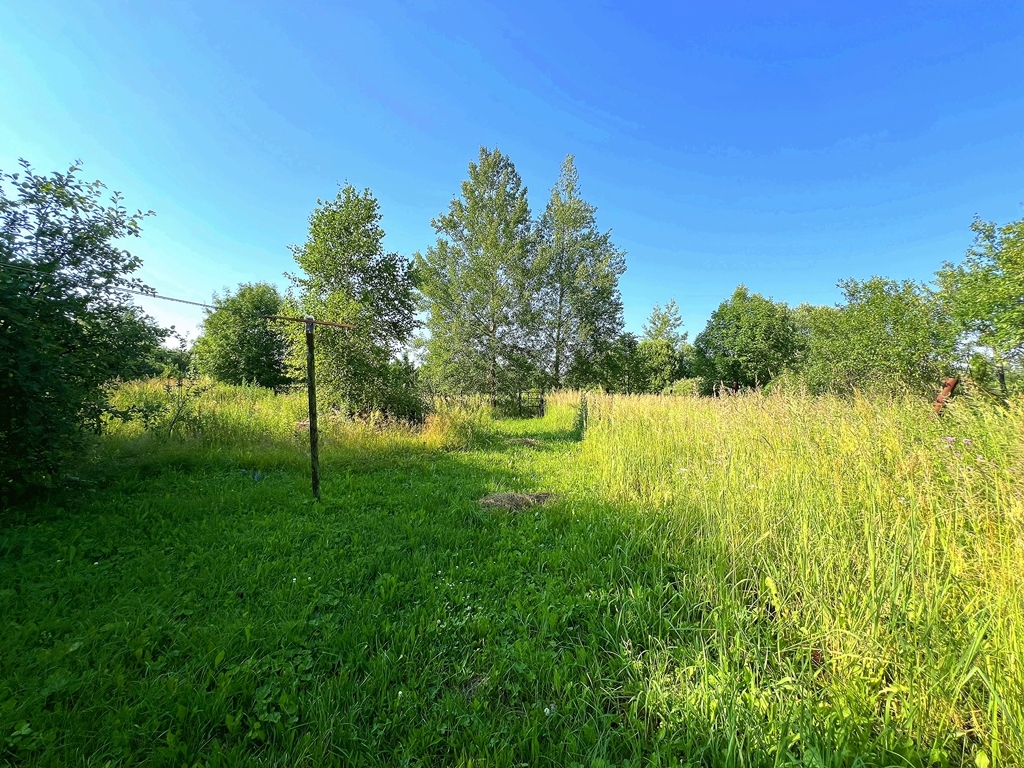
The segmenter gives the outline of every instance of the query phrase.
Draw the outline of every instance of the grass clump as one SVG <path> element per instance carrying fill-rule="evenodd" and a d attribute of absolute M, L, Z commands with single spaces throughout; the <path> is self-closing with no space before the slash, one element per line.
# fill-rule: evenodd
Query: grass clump
<path fill-rule="evenodd" d="M 420 428 L 324 418 L 323 504 L 310 502 L 302 397 L 226 386 L 203 391 L 177 426 L 124 424 L 102 439 L 74 491 L 4 513 L 0 530 L 0 761 L 22 765 L 780 765 L 1018 765 L 1022 763 L 1021 578 L 1022 409 L 954 406 L 938 421 L 921 401 L 836 401 L 787 395 L 700 399 L 553 395 L 543 420 L 494 420 L 483 404 L 450 404 Z M 550 494 L 548 504 L 501 515 L 480 507 L 482 497 Z M 152 383 L 119 392 L 124 404 L 173 394 Z"/>

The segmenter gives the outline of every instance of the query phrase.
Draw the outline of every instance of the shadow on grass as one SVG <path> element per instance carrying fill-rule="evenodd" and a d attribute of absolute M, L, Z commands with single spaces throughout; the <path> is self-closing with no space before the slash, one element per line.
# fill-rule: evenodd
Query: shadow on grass
<path fill-rule="evenodd" d="M 663 727 L 671 701 L 651 702 L 649 661 L 670 646 L 684 650 L 666 658 L 676 665 L 704 650 L 710 602 L 699 575 L 683 570 L 662 544 L 670 536 L 690 553 L 687 562 L 715 567 L 717 555 L 699 538 L 671 530 L 672 522 L 590 500 L 563 499 L 549 508 L 513 513 L 482 510 L 476 501 L 493 490 L 535 483 L 542 468 L 530 455 L 552 462 L 583 436 L 579 428 L 533 420 L 501 422 L 492 440 L 472 451 L 445 452 L 399 441 L 370 450 L 335 444 L 323 452 L 323 504 L 309 499 L 307 455 L 295 441 L 261 446 L 122 445 L 98 463 L 95 487 L 6 515 L 0 532 L 0 605 L 5 621 L 5 642 L 0 650 L 0 738 L 0 758 L 30 765 L 69 764 L 86 753 L 98 764 L 323 765 L 517 765 L 671 764 L 687 758 L 719 763 L 713 723 L 683 724 L 671 735 Z M 507 438 L 537 439 L 539 447 L 516 445 Z"/>

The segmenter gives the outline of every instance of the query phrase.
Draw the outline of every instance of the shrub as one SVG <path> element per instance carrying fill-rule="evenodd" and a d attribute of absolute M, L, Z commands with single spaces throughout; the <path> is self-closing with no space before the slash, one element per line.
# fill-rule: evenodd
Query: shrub
<path fill-rule="evenodd" d="M 23 161 L 21 173 L 0 173 L 0 447 L 0 496 L 9 499 L 30 486 L 47 481 L 80 442 L 83 425 L 96 424 L 103 409 L 103 384 L 114 378 L 133 378 L 146 370 L 166 333 L 131 303 L 127 291 L 145 288 L 132 274 L 141 264 L 139 259 L 117 245 L 118 240 L 139 235 L 143 213 L 128 214 L 116 192 L 105 205 L 101 182 L 82 183 L 75 165 L 64 174 L 38 175 Z"/>

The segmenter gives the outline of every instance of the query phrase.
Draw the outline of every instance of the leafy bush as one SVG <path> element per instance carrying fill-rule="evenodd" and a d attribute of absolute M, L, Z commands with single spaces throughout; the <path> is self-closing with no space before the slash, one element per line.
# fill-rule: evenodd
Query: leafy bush
<path fill-rule="evenodd" d="M 865 281 L 847 280 L 840 283 L 847 302 L 840 307 L 801 307 L 796 314 L 806 338 L 806 356 L 799 369 L 810 391 L 850 394 L 854 389 L 896 393 L 908 390 L 933 395 L 942 379 L 952 368 L 956 343 L 956 329 L 935 295 L 925 286 L 909 281 L 900 282 L 876 277 Z"/>
<path fill-rule="evenodd" d="M 681 378 L 671 384 L 662 390 L 661 394 L 668 395 L 690 397 L 695 397 L 701 394 L 700 386 L 701 380 L 698 378 Z"/>
<path fill-rule="evenodd" d="M 80 441 L 84 424 L 97 424 L 103 408 L 103 384 L 116 377 L 129 378 L 145 373 L 166 333 L 131 303 L 126 290 L 140 290 L 145 287 L 131 275 L 140 265 L 140 260 L 115 244 L 123 238 L 138 236 L 143 213 L 128 214 L 116 192 L 105 205 L 101 182 L 85 183 L 77 176 L 78 166 L 47 176 L 37 174 L 23 161 L 21 173 L 0 173 L 0 485 L 0 496 L 9 498 L 35 484 L 46 482 Z"/>

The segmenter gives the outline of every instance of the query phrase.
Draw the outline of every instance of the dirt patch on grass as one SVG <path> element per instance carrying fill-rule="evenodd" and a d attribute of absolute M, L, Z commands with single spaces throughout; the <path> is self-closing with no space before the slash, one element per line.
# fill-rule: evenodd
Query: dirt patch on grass
<path fill-rule="evenodd" d="M 462 692 L 464 697 L 467 701 L 471 701 L 477 697 L 488 685 L 488 678 L 482 674 L 474 677 L 465 683 L 462 688 Z"/>
<path fill-rule="evenodd" d="M 539 447 L 543 444 L 541 441 L 531 438 L 509 438 L 508 442 L 512 444 L 533 447 Z"/>
<path fill-rule="evenodd" d="M 555 496 L 550 493 L 496 493 L 484 497 L 479 500 L 480 506 L 488 508 L 497 508 L 516 511 L 548 503 Z"/>

